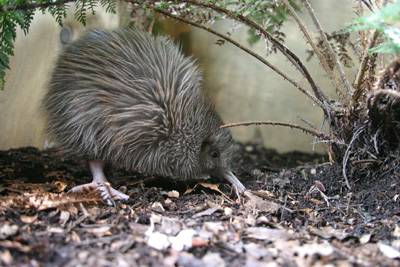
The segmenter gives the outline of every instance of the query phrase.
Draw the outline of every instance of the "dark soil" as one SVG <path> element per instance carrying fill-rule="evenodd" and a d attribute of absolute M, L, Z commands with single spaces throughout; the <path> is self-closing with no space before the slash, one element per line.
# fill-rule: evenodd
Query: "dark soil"
<path fill-rule="evenodd" d="M 331 263 L 335 266 L 400 266 L 400 170 L 393 170 L 387 175 L 368 180 L 355 172 L 351 177 L 352 191 L 346 188 L 343 179 L 341 166 L 328 163 L 323 156 L 295 152 L 283 154 L 254 145 L 238 145 L 238 157 L 235 162 L 235 171 L 237 175 L 251 192 L 238 199 L 229 185 L 217 180 L 203 181 L 177 181 L 165 178 L 149 177 L 121 170 L 108 168 L 108 176 L 114 187 L 128 194 L 131 198 L 126 202 L 118 202 L 116 207 L 109 207 L 100 202 L 96 195 L 78 196 L 65 194 L 72 186 L 91 181 L 85 161 L 65 155 L 60 150 L 40 151 L 34 148 L 25 148 L 0 152 L 0 266 L 321 266 Z"/>

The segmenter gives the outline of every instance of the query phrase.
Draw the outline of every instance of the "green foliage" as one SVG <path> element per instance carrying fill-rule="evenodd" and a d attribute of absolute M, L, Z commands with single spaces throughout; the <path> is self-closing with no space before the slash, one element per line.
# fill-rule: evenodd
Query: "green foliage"
<path fill-rule="evenodd" d="M 278 40 L 283 42 L 285 38 L 285 34 L 280 30 L 283 24 L 288 18 L 288 13 L 287 8 L 283 1 L 269 0 L 240 0 L 232 1 L 225 0 L 227 1 L 209 1 L 215 4 L 233 11 L 236 13 L 248 18 L 260 25 Z M 260 35 L 253 29 L 248 29 L 248 39 L 249 44 L 254 44 L 260 40 Z M 291 0 L 289 2 L 295 9 L 299 9 L 295 2 L 296 1 Z"/>
<path fill-rule="evenodd" d="M 16 37 L 16 29 L 19 25 L 26 35 L 28 31 L 30 23 L 33 17 L 33 11 L 15 11 L 13 12 L 4 12 L 0 13 L 0 88 L 3 88 L 4 82 L 5 72 L 8 67 L 9 69 L 9 56 L 13 55 L 14 45 L 14 41 Z"/>
<path fill-rule="evenodd" d="M 101 6 L 105 8 L 107 13 L 116 13 L 116 1 L 114 0 L 101 0 L 99 1 Z"/>
<path fill-rule="evenodd" d="M 395 3 L 389 4 L 384 7 L 378 11 L 369 16 L 365 17 L 358 18 L 355 22 L 356 23 L 349 28 L 353 31 L 358 31 L 374 29 L 382 33 L 385 39 L 384 42 L 375 47 L 370 50 L 371 53 L 384 53 L 395 54 L 400 55 L 400 0 L 397 0 Z"/>
<path fill-rule="evenodd" d="M 285 4 L 281 1 L 273 1 L 251 0 L 247 0 L 243 1 L 237 1 L 239 2 L 243 2 L 239 8 L 238 12 L 246 17 L 248 17 L 259 24 L 276 38 L 280 41 L 284 41 L 285 34 L 279 30 L 288 17 L 288 12 Z M 251 28 L 248 32 L 249 36 L 247 41 L 251 44 L 260 41 L 260 36 L 253 30 Z M 293 1 L 289 1 L 295 9 L 297 7 Z"/>
<path fill-rule="evenodd" d="M 64 4 L 60 4 L 62 5 L 48 7 L 48 11 L 55 19 L 60 26 L 61 26 L 63 21 L 66 16 L 66 5 Z"/>
<path fill-rule="evenodd" d="M 16 36 L 17 27 L 19 27 L 23 30 L 24 34 L 28 34 L 35 10 L 39 8 L 43 13 L 48 12 L 54 17 L 58 24 L 62 25 L 63 21 L 67 14 L 67 4 L 75 2 L 76 8 L 74 15 L 76 20 L 86 26 L 87 12 L 95 13 L 95 8 L 99 5 L 106 8 L 106 12 L 115 13 L 116 9 L 116 0 L 43 0 L 0 0 L 0 88 L 4 88 L 4 80 L 6 69 L 9 69 L 9 57 L 13 55 L 14 43 Z"/>
<path fill-rule="evenodd" d="M 285 37 L 284 33 L 280 31 L 283 24 L 288 18 L 288 13 L 287 8 L 283 1 L 269 0 L 206 0 L 202 1 L 198 1 L 207 4 L 211 4 L 217 7 L 229 10 L 235 14 L 248 18 L 260 25 L 279 41 L 284 41 Z M 165 10 L 172 11 L 180 16 L 192 21 L 203 24 L 219 20 L 225 17 L 224 16 L 206 9 L 196 8 L 188 4 L 177 4 L 173 2 L 180 2 L 178 1 L 157 1 L 155 4 L 156 8 Z M 260 34 L 253 29 L 248 29 L 248 40 L 249 44 L 254 44 L 260 40 Z M 297 0 L 289 0 L 289 2 L 294 9 L 298 9 Z"/>
<path fill-rule="evenodd" d="M 76 2 L 75 0 L 76 9 L 74 15 L 76 20 L 86 26 L 87 13 L 88 5 L 89 7 L 88 3 L 90 0 L 89 1 L 83 0 L 77 0 Z"/>

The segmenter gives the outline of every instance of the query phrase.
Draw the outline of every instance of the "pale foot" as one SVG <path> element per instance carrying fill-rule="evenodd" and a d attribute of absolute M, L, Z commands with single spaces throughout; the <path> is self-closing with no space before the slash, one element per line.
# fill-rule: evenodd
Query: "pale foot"
<path fill-rule="evenodd" d="M 107 182 L 93 182 L 85 184 L 76 186 L 69 190 L 69 192 L 80 193 L 84 193 L 92 190 L 97 192 L 100 194 L 101 198 L 107 205 L 111 206 L 115 206 L 115 204 L 114 200 L 128 200 L 129 196 L 111 187 L 111 185 Z"/>

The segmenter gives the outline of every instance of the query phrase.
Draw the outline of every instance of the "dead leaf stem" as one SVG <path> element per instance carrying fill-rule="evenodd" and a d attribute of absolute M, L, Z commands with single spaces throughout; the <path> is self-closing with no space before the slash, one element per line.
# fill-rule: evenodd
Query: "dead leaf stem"
<path fill-rule="evenodd" d="M 317 29 L 321 37 L 323 42 L 326 47 L 330 57 L 331 57 L 335 65 L 335 67 L 339 75 L 341 82 L 342 87 L 346 90 L 343 92 L 343 96 L 345 92 L 349 95 L 353 92 L 353 90 L 352 86 L 346 76 L 343 67 L 338 58 L 327 38 L 324 30 L 316 15 L 316 14 L 308 0 L 303 0 L 303 3 L 309 13 L 310 17 L 312 18 L 313 22 Z"/>

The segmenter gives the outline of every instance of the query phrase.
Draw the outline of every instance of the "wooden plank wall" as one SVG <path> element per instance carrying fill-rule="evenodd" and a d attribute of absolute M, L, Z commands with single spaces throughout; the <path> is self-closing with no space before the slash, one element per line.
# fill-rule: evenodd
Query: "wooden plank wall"
<path fill-rule="evenodd" d="M 45 117 L 40 105 L 42 97 L 46 91 L 48 79 L 52 70 L 55 59 L 62 48 L 60 40 L 60 34 L 61 28 L 50 15 L 37 12 L 32 23 L 29 34 L 26 37 L 21 30 L 18 29 L 14 55 L 11 59 L 10 69 L 6 75 L 6 82 L 4 90 L 0 92 L 0 150 L 28 146 L 34 146 L 39 148 L 43 148 L 47 139 L 45 132 Z M 118 15 L 106 14 L 103 9 L 98 9 L 95 15 L 89 15 L 87 23 L 87 28 L 92 28 L 96 27 L 105 28 L 115 28 L 119 26 Z M 65 21 L 64 26 L 71 30 L 73 40 L 86 29 L 81 25 L 73 20 L 72 14 L 69 14 Z"/>

